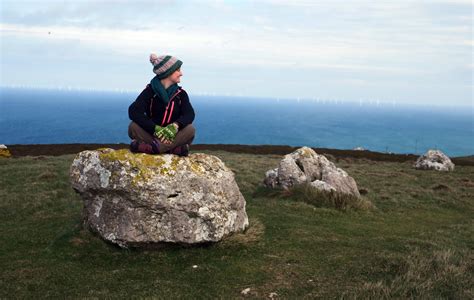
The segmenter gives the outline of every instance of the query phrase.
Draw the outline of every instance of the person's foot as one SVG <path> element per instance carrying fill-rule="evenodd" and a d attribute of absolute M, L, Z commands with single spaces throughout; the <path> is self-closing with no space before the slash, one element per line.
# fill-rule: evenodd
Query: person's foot
<path fill-rule="evenodd" d="M 154 139 L 152 143 L 149 143 L 141 142 L 133 139 L 130 145 L 130 151 L 134 153 L 158 154 L 159 154 L 159 144 L 158 140 Z"/>
<path fill-rule="evenodd" d="M 137 140 L 133 139 L 131 142 L 130 147 L 130 151 L 134 153 L 137 153 L 138 151 L 139 142 Z"/>
<path fill-rule="evenodd" d="M 185 144 L 180 146 L 179 146 L 169 151 L 170 154 L 174 154 L 180 156 L 188 156 L 189 154 L 189 144 Z"/>

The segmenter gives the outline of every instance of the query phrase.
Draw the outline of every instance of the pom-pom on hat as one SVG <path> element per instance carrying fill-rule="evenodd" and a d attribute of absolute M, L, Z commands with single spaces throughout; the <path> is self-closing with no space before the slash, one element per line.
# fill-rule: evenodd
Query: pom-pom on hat
<path fill-rule="evenodd" d="M 152 53 L 150 56 L 150 61 L 153 66 L 153 72 L 157 75 L 159 79 L 163 79 L 167 77 L 180 68 L 183 62 L 179 60 L 175 57 L 168 55 L 157 56 L 156 54 Z"/>

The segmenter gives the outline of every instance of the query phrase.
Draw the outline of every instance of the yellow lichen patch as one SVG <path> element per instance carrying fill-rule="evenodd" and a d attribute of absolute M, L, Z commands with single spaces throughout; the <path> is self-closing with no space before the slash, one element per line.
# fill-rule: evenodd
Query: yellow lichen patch
<path fill-rule="evenodd" d="M 0 149 L 0 157 L 4 157 L 8 158 L 11 157 L 11 154 L 9 150 L 7 149 Z"/>
<path fill-rule="evenodd" d="M 165 161 L 163 165 L 160 169 L 160 173 L 161 175 L 165 175 L 172 176 L 176 174 L 178 165 L 180 160 L 181 159 L 176 156 L 174 156 L 168 155 L 170 156 L 166 156 L 166 162 L 164 158 L 163 160 Z"/>
<path fill-rule="evenodd" d="M 173 156 L 173 157 L 170 164 L 170 169 L 176 172 L 178 166 L 180 161 L 180 158 L 176 156 Z"/>
<path fill-rule="evenodd" d="M 151 167 L 158 168 L 162 167 L 165 163 L 162 157 L 157 155 L 139 154 L 132 154 L 134 157 L 142 167 Z"/>
<path fill-rule="evenodd" d="M 124 149 L 119 150 L 103 149 L 99 155 L 101 160 L 110 161 L 118 161 L 124 164 L 129 164 L 134 169 L 138 171 L 132 180 L 132 185 L 139 185 L 141 181 L 146 181 L 151 178 L 152 174 L 158 171 L 162 175 L 174 175 L 176 172 L 176 167 L 179 161 L 179 158 L 173 158 L 168 166 L 162 155 L 150 155 L 141 153 L 137 154 L 132 153 L 128 150 Z"/>
<path fill-rule="evenodd" d="M 101 148 L 103 149 L 98 149 L 99 153 L 99 157 L 103 160 L 114 161 L 128 161 L 133 158 L 133 154 L 129 151 L 124 149 L 118 150 L 114 150 L 107 148 Z"/>
<path fill-rule="evenodd" d="M 202 167 L 200 163 L 199 165 L 199 163 L 195 161 L 191 161 L 190 163 L 190 167 L 193 172 L 199 174 L 203 174 L 204 172 L 203 168 Z"/>
<path fill-rule="evenodd" d="M 126 149 L 116 150 L 106 148 L 98 150 L 100 159 L 103 161 L 114 162 L 119 162 L 123 165 L 128 165 L 133 171 L 132 185 L 138 186 L 149 180 L 154 174 L 158 174 L 168 176 L 175 176 L 180 169 L 191 171 L 199 175 L 202 175 L 206 173 L 207 169 L 212 170 L 215 168 L 218 170 L 222 168 L 220 160 L 216 157 L 205 155 L 194 155 L 184 158 L 173 155 L 150 155 L 141 153 L 135 154 Z"/>
<path fill-rule="evenodd" d="M 222 170 L 226 171 L 228 170 L 219 158 L 214 156 L 200 153 L 195 153 L 189 157 L 189 164 L 192 171 L 197 174 L 202 175 L 205 173 L 211 172 L 213 173 L 218 172 Z"/>

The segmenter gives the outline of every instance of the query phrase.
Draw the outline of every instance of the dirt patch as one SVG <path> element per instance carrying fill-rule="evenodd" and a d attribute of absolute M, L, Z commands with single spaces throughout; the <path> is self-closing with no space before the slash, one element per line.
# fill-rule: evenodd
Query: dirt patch
<path fill-rule="evenodd" d="M 239 244 L 245 245 L 258 242 L 262 239 L 265 229 L 265 228 L 262 222 L 256 218 L 249 219 L 249 226 L 244 233 L 236 233 L 226 238 L 221 242 L 221 246 L 226 246 L 230 245 Z"/>
<path fill-rule="evenodd" d="M 436 191 L 448 191 L 452 189 L 448 186 L 443 184 L 438 184 L 434 186 L 433 187 L 432 189 Z"/>
<path fill-rule="evenodd" d="M 471 181 L 471 180 L 467 178 L 462 178 L 464 179 L 461 179 L 462 184 L 467 187 L 474 187 L 474 181 Z"/>
<path fill-rule="evenodd" d="M 75 246 L 80 246 L 87 243 L 86 242 L 86 241 L 80 238 L 76 237 L 75 237 L 70 240 L 70 243 Z"/>
<path fill-rule="evenodd" d="M 42 180 L 55 179 L 57 178 L 57 174 L 48 170 L 47 170 L 43 172 L 38 176 L 38 179 Z"/>

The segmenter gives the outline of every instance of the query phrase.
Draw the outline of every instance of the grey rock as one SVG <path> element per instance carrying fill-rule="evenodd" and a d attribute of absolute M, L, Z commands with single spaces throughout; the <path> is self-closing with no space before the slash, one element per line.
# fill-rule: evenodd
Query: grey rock
<path fill-rule="evenodd" d="M 77 155 L 70 168 L 70 179 L 73 187 L 81 196 L 84 202 L 84 222 L 92 231 L 96 232 L 104 239 L 125 248 L 132 246 L 137 247 L 153 243 L 165 242 L 191 244 L 207 242 L 216 242 L 234 232 L 243 231 L 248 225 L 248 219 L 245 209 L 246 203 L 235 181 L 234 175 L 218 157 L 197 153 L 184 158 L 169 154 L 161 155 L 134 154 L 126 150 L 100 149 L 95 151 L 83 151 Z"/>
<path fill-rule="evenodd" d="M 334 191 L 346 194 L 350 194 L 359 197 L 360 195 L 355 180 L 351 177 L 343 170 L 338 168 L 323 155 L 318 155 L 315 151 L 308 147 L 302 147 L 292 153 L 285 155 L 279 164 L 278 168 L 267 171 L 264 181 L 264 185 L 271 188 L 279 187 L 287 189 L 300 184 L 308 183 L 313 187 L 325 191 Z"/>
<path fill-rule="evenodd" d="M 328 192 L 335 191 L 335 188 L 329 184 L 323 181 L 319 180 L 316 180 L 312 182 L 311 181 L 310 185 L 315 188 L 322 191 L 326 191 Z"/>
<path fill-rule="evenodd" d="M 305 174 L 291 155 L 286 155 L 280 162 L 277 171 L 277 183 L 274 184 L 279 185 L 285 188 L 291 187 L 295 185 L 301 184 L 307 181 L 307 178 Z"/>
<path fill-rule="evenodd" d="M 278 168 L 274 168 L 276 169 L 268 170 L 265 175 L 264 184 L 269 187 L 273 188 L 277 187 L 278 179 L 277 181 L 278 173 Z"/>
<path fill-rule="evenodd" d="M 352 177 L 348 175 L 346 171 L 336 167 L 332 162 L 331 164 L 332 166 L 324 169 L 323 173 L 322 180 L 331 186 L 335 188 L 336 191 L 345 194 L 351 194 L 358 197 L 360 196 L 357 185 L 355 181 Z"/>
<path fill-rule="evenodd" d="M 250 293 L 251 289 L 252 288 L 246 288 L 240 292 L 242 293 L 240 294 L 244 295 L 248 295 Z"/>
<path fill-rule="evenodd" d="M 444 153 L 439 150 L 428 150 L 426 153 L 418 158 L 414 165 L 415 169 L 426 170 L 449 171 L 453 171 L 455 166 L 448 157 Z"/>

